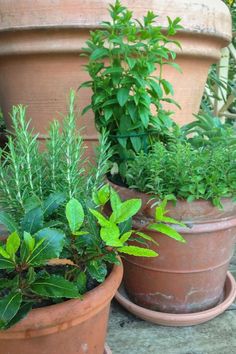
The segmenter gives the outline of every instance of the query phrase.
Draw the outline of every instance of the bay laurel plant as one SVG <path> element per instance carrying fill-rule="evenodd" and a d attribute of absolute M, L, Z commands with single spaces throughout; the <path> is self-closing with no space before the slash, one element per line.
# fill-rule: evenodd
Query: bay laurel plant
<path fill-rule="evenodd" d="M 55 121 L 51 124 L 48 141 L 44 150 L 40 149 L 37 137 L 30 128 L 26 118 L 26 110 L 24 106 L 14 107 L 12 113 L 13 133 L 9 134 L 7 148 L 1 151 L 0 178 L 1 191 L 0 206 L 0 224 L 4 225 L 8 233 L 6 240 L 0 243 L 0 329 L 7 329 L 22 319 L 34 308 L 51 305 L 73 298 L 81 299 L 86 292 L 103 282 L 114 264 L 121 263 L 117 256 L 126 254 L 144 257 L 154 257 L 158 255 L 156 251 L 157 247 L 151 237 L 140 231 L 132 231 L 132 218 L 141 209 L 141 199 L 122 201 L 117 193 L 109 185 L 103 184 L 103 178 L 107 171 L 110 154 L 106 132 L 101 137 L 97 165 L 89 167 L 83 157 L 83 143 L 80 133 L 76 127 L 75 94 L 71 91 L 69 110 L 62 125 Z M 183 238 L 173 229 L 165 224 L 172 221 L 165 219 L 165 205 L 156 215 L 157 221 L 149 227 L 162 227 L 162 233 L 184 243 Z M 104 208 L 108 202 L 111 206 L 111 212 L 108 216 Z M 156 250 L 149 248 L 151 242 Z M 136 241 L 131 244 L 127 241 Z"/>
<path fill-rule="evenodd" d="M 84 109 L 83 113 L 90 109 L 94 111 L 96 128 L 100 133 L 105 128 L 109 133 L 109 140 L 113 149 L 112 159 L 121 174 L 124 178 L 127 161 L 135 154 L 144 149 L 148 150 L 149 146 L 155 139 L 160 138 L 172 122 L 170 116 L 172 112 L 163 108 L 163 103 L 169 103 L 178 105 L 171 97 L 174 93 L 172 85 L 164 78 L 164 67 L 168 65 L 180 70 L 175 62 L 176 54 L 172 47 L 181 45 L 173 39 L 177 31 L 182 28 L 180 24 L 180 17 L 172 20 L 168 17 L 168 25 L 165 31 L 161 25 L 157 23 L 158 16 L 150 11 L 140 20 L 134 19 L 132 12 L 122 5 L 120 1 L 116 0 L 113 5 L 108 6 L 111 20 L 101 23 L 101 29 L 91 32 L 90 38 L 83 49 L 88 59 L 88 63 L 85 67 L 92 80 L 83 83 L 80 87 L 88 87 L 92 89 L 92 95 L 91 104 Z"/>
<path fill-rule="evenodd" d="M 187 125 L 178 131 L 178 137 L 174 134 L 168 143 L 156 142 L 148 154 L 142 152 L 137 155 L 135 159 L 129 162 L 126 182 L 129 187 L 137 189 L 143 192 L 153 194 L 162 199 L 169 195 L 173 195 L 176 198 L 186 200 L 190 202 L 201 199 L 204 200 L 209 200 L 216 206 L 221 208 L 221 198 L 231 198 L 235 199 L 236 195 L 236 136 L 233 127 L 225 123 L 223 123 L 216 117 L 207 114 L 197 117 L 196 121 Z"/>

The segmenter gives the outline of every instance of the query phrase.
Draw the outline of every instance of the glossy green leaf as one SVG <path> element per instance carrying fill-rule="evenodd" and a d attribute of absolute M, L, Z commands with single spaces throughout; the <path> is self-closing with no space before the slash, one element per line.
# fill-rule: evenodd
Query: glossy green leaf
<path fill-rule="evenodd" d="M 5 258 L 0 255 L 0 269 L 9 269 L 7 270 L 15 269 L 15 263 L 10 259 Z"/>
<path fill-rule="evenodd" d="M 18 226 L 17 225 L 11 216 L 7 213 L 3 211 L 1 211 L 0 214 L 0 225 L 4 225 L 9 232 L 12 233 L 18 230 Z"/>
<path fill-rule="evenodd" d="M 60 206 L 65 202 L 66 198 L 64 194 L 65 193 L 53 193 L 46 199 L 43 205 L 43 208 L 44 216 L 47 217 L 53 214 L 58 208 Z"/>
<path fill-rule="evenodd" d="M 123 88 L 119 89 L 119 90 L 117 94 L 117 99 L 121 107 L 123 107 L 126 103 L 128 101 L 129 95 L 129 91 L 131 91 L 127 88 Z"/>
<path fill-rule="evenodd" d="M 27 212 L 24 216 L 21 224 L 22 228 L 22 231 L 25 231 L 31 234 L 33 234 L 35 233 L 43 227 L 43 212 L 42 208 L 38 207 Z"/>
<path fill-rule="evenodd" d="M 164 224 L 152 224 L 148 226 L 148 229 L 157 231 L 176 240 L 183 243 L 187 242 L 185 240 L 176 230 L 169 226 Z"/>
<path fill-rule="evenodd" d="M 106 219 L 101 213 L 96 210 L 92 209 L 89 209 L 92 215 L 94 215 L 100 225 L 100 226 L 105 227 L 109 227 L 110 223 L 109 220 Z"/>
<path fill-rule="evenodd" d="M 0 247 L 0 254 L 3 258 L 10 259 L 11 257 L 10 256 L 5 249 L 1 246 Z"/>
<path fill-rule="evenodd" d="M 66 216 L 72 233 L 78 231 L 82 225 L 84 221 L 84 211 L 82 206 L 80 202 L 77 200 L 73 198 L 67 203 L 66 208 Z"/>
<path fill-rule="evenodd" d="M 135 233 L 142 238 L 151 242 L 157 245 L 159 244 L 150 236 L 142 232 L 138 231 L 135 232 Z"/>
<path fill-rule="evenodd" d="M 100 233 L 101 238 L 107 246 L 115 247 L 119 247 L 123 245 L 123 243 L 119 240 L 120 232 L 118 226 L 115 224 L 110 222 L 109 226 L 103 227 L 101 228 Z"/>
<path fill-rule="evenodd" d="M 120 237 L 120 242 L 123 244 L 128 241 L 128 240 L 131 236 L 133 232 L 134 231 L 129 231 L 125 233 Z"/>
<path fill-rule="evenodd" d="M 5 328 L 7 329 L 11 327 L 20 321 L 28 315 L 28 314 L 32 309 L 33 303 L 29 302 L 22 304 L 19 309 L 15 316 L 9 321 Z"/>
<path fill-rule="evenodd" d="M 10 256 L 11 259 L 15 259 L 15 255 L 18 250 L 20 246 L 20 238 L 17 232 L 16 231 L 9 235 L 6 242 L 6 251 Z"/>
<path fill-rule="evenodd" d="M 88 263 L 87 268 L 88 271 L 90 276 L 98 282 L 100 283 L 104 282 L 105 279 L 107 274 L 107 268 L 105 263 L 100 260 L 93 260 Z"/>
<path fill-rule="evenodd" d="M 17 313 L 19 311 L 22 300 L 22 296 L 20 292 L 13 292 L 8 295 L 1 300 L 0 301 L 0 329 L 4 329 L 7 328 L 8 323 L 12 320 Z"/>
<path fill-rule="evenodd" d="M 59 258 L 64 245 L 65 239 L 65 235 L 62 231 L 55 229 L 41 229 L 35 236 L 36 244 L 33 251 L 27 259 L 27 263 L 34 265 L 42 265 L 46 263 L 50 259 L 55 258 Z"/>
<path fill-rule="evenodd" d="M 31 252 L 32 252 L 35 246 L 35 240 L 29 233 L 25 232 L 24 233 L 24 241 L 30 253 Z"/>
<path fill-rule="evenodd" d="M 31 283 L 31 291 L 36 294 L 44 297 L 61 298 L 78 298 L 79 296 L 78 290 L 76 285 L 60 276 L 54 275 L 50 275 L 52 276 L 47 276 L 38 278 L 32 285 Z"/>
<path fill-rule="evenodd" d="M 127 220 L 133 216 L 140 210 L 142 203 L 141 199 L 131 199 L 129 200 L 128 200 L 119 205 L 116 210 L 112 212 L 110 219 L 112 222 L 119 223 L 123 222 L 126 220 Z"/>
<path fill-rule="evenodd" d="M 123 253 L 130 255 L 142 257 L 155 257 L 159 255 L 154 251 L 149 249 L 148 249 L 135 246 L 124 246 L 120 248 L 118 248 L 118 252 Z"/>

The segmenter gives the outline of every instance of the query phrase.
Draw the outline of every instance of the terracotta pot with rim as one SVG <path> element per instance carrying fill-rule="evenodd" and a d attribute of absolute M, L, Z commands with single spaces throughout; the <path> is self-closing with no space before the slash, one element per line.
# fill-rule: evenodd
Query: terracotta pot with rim
<path fill-rule="evenodd" d="M 32 125 L 40 134 L 40 138 L 45 139 L 48 122 L 55 117 L 55 112 L 66 112 L 65 98 L 71 88 L 76 88 L 83 82 L 89 79 L 82 66 L 86 63 L 86 58 L 80 56 L 85 42 L 89 35 L 89 31 L 100 27 L 100 22 L 109 20 L 108 7 L 112 0 L 46 0 L 42 1 L 22 0 L 0 0 L 0 14 L 1 18 L 0 29 L 0 103 L 9 129 L 11 125 L 8 113 L 13 105 L 21 103 L 29 106 L 28 114 L 32 119 Z M 175 99 L 182 107 L 181 111 L 174 106 L 168 105 L 168 109 L 175 112 L 174 118 L 182 124 L 193 120 L 193 114 L 198 112 L 202 94 L 210 65 L 219 60 L 221 48 L 227 46 L 231 39 L 231 17 L 227 6 L 220 0 L 180 0 L 176 1 L 168 0 L 139 0 L 133 1 L 125 0 L 121 1 L 134 12 L 135 17 L 140 18 L 150 9 L 159 15 L 158 22 L 166 27 L 168 15 L 172 18 L 181 17 L 184 29 L 175 38 L 181 42 L 182 50 L 177 50 L 177 63 L 181 66 L 183 73 L 179 73 L 173 68 L 165 66 L 164 77 L 173 84 L 175 92 Z M 80 125 L 85 126 L 84 135 L 89 148 L 88 154 L 91 154 L 92 145 L 97 139 L 97 135 L 94 125 L 92 111 L 80 119 Z M 90 101 L 90 90 L 82 90 L 79 95 L 79 106 L 83 109 Z"/>
<path fill-rule="evenodd" d="M 233 254 L 236 232 L 236 204 L 227 198 L 222 201 L 224 207 L 223 211 L 215 207 L 208 201 L 197 201 L 190 203 L 183 201 L 177 201 L 176 207 L 171 203 L 167 204 L 168 215 L 185 223 L 188 228 L 177 228 L 187 242 L 183 244 L 157 232 L 145 229 L 148 223 L 153 222 L 154 210 L 148 202 L 150 196 L 146 194 L 111 184 L 120 194 L 122 199 L 141 198 L 143 203 L 142 209 L 139 215 L 134 218 L 134 229 L 145 231 L 152 236 L 159 245 L 148 244 L 159 253 L 159 257 L 147 259 L 130 256 L 124 258 L 124 286 L 131 300 L 136 304 L 145 308 L 166 313 L 181 314 L 198 312 L 210 309 L 216 306 L 223 300 L 226 277 L 230 260 Z"/>
<path fill-rule="evenodd" d="M 74 299 L 58 304 L 42 308 L 35 309 L 30 312 L 27 317 L 11 328 L 5 331 L 0 331 L 0 354 L 73 354 L 104 354 L 106 332 L 109 312 L 110 303 L 122 279 L 123 270 L 122 266 L 114 266 L 110 274 L 102 284 L 85 294 L 83 300 Z M 109 353 L 108 348 L 105 352 Z"/>

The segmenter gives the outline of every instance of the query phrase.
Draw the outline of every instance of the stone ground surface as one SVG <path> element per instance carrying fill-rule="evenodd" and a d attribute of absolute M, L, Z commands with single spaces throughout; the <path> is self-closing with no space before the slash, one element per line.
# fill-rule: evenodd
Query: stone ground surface
<path fill-rule="evenodd" d="M 137 318 L 125 310 L 114 300 L 111 309 L 109 327 L 107 341 L 112 350 L 112 354 L 236 354 L 236 300 L 234 305 L 223 314 L 211 321 L 197 326 L 178 328 L 159 326 L 144 321 Z M 229 267 L 236 278 L 236 253 Z"/>

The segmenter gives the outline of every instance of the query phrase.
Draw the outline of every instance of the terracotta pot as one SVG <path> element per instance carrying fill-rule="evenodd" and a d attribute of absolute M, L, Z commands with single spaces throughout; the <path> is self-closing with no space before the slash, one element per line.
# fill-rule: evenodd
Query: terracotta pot
<path fill-rule="evenodd" d="M 10 329 L 5 331 L 0 331 L 0 354 L 76 354 L 104 354 L 105 341 L 110 302 L 121 282 L 123 271 L 121 266 L 114 266 L 113 270 L 104 283 L 86 294 L 83 300 L 71 300 L 60 304 L 32 310 L 26 318 Z"/>
<path fill-rule="evenodd" d="M 191 313 L 206 310 L 215 306 L 222 300 L 228 265 L 233 254 L 236 231 L 236 204 L 227 199 L 222 201 L 225 207 L 223 211 L 216 208 L 206 201 L 198 201 L 190 203 L 183 201 L 178 201 L 176 205 L 170 204 L 166 207 L 169 211 L 168 215 L 184 222 L 189 226 L 181 229 L 176 227 L 186 240 L 186 244 L 180 243 L 155 231 L 146 230 L 147 224 L 153 221 L 152 214 L 154 210 L 145 204 L 141 212 L 134 220 L 134 229 L 140 229 L 146 232 L 160 245 L 148 244 L 159 253 L 159 257 L 153 258 L 125 257 L 124 266 L 124 282 L 127 293 L 133 302 L 143 307 L 153 310 L 170 313 Z M 123 199 L 141 197 L 146 204 L 148 196 L 122 187 L 116 187 Z"/>
<path fill-rule="evenodd" d="M 44 139 L 49 120 L 55 117 L 55 111 L 64 113 L 66 109 L 65 98 L 71 88 L 77 88 L 80 83 L 88 79 L 83 67 L 87 60 L 79 56 L 91 29 L 98 28 L 102 20 L 108 20 L 108 5 L 112 0 L 46 0 L 42 1 L 22 0 L 0 0 L 0 13 L 1 17 L 0 30 L 0 103 L 9 129 L 11 123 L 8 114 L 13 104 L 23 103 L 29 106 L 28 112 L 36 131 L 40 132 L 40 138 Z M 170 67 L 166 68 L 164 75 L 173 84 L 175 91 L 175 98 L 182 107 L 181 111 L 169 105 L 170 110 L 176 111 L 175 118 L 178 122 L 184 123 L 193 120 L 192 114 L 197 113 L 210 65 L 220 59 L 220 49 L 228 44 L 231 38 L 231 18 L 227 6 L 220 0 L 180 0 L 176 1 L 168 0 L 138 0 L 134 1 L 123 0 L 123 3 L 133 10 L 135 17 L 140 18 L 149 10 L 159 13 L 159 20 L 161 24 L 166 25 L 166 16 L 174 17 L 181 16 L 184 29 L 176 38 L 182 43 L 182 50 L 178 52 L 178 63 L 182 68 L 184 74 L 180 74 Z M 97 136 L 93 121 L 93 114 L 90 112 L 81 119 L 81 126 L 85 126 L 84 135 L 90 149 Z M 79 96 L 79 106 L 84 107 L 90 100 L 90 91 L 82 90 Z"/>

